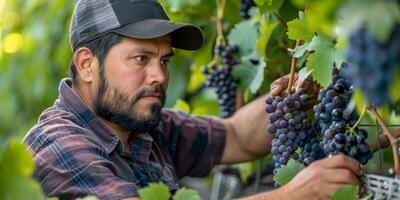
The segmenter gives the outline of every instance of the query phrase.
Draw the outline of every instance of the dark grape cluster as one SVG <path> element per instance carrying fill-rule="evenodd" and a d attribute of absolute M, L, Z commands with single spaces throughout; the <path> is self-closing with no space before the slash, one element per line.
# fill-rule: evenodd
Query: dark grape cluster
<path fill-rule="evenodd" d="M 355 111 L 347 111 L 346 109 L 352 95 L 352 89 L 349 83 L 339 75 L 339 71 L 335 69 L 334 72 L 332 83 L 328 88 L 320 90 L 319 97 L 320 103 L 314 106 L 315 116 L 320 128 L 323 139 L 319 146 L 324 150 L 326 155 L 336 155 L 342 153 L 358 160 L 361 164 L 365 164 L 372 157 L 372 153 L 366 141 L 368 134 L 365 130 L 354 126 L 358 120 L 358 116 Z"/>
<path fill-rule="evenodd" d="M 314 124 L 314 126 L 310 128 L 307 134 L 307 138 L 305 144 L 302 149 L 300 155 L 299 153 L 299 157 L 298 161 L 302 163 L 307 166 L 313 162 L 320 159 L 324 158 L 325 156 L 324 150 L 320 148 L 320 142 L 318 132 L 318 128 L 319 130 L 318 124 Z"/>
<path fill-rule="evenodd" d="M 395 28 L 388 41 L 383 44 L 369 34 L 366 28 L 362 28 L 350 36 L 349 41 L 349 47 L 347 53 L 347 58 L 351 66 L 345 70 L 345 75 L 351 79 L 354 86 L 361 89 L 368 99 L 370 104 L 377 106 L 389 103 L 391 103 L 390 92 L 389 88 L 394 79 L 396 64 L 400 63 L 400 23 Z"/>
<path fill-rule="evenodd" d="M 266 103 L 265 111 L 269 114 L 269 123 L 267 127 L 267 131 L 272 134 L 275 134 L 275 137 L 272 141 L 272 147 L 271 151 L 275 167 L 274 174 L 281 165 L 286 165 L 289 159 L 292 158 L 296 160 L 298 159 L 298 155 L 295 150 L 304 145 L 304 141 L 307 137 L 307 133 L 310 127 L 305 113 L 302 109 L 309 103 L 309 97 L 302 88 L 294 93 L 285 97 L 275 96 L 268 96 L 265 101 Z"/>
<path fill-rule="evenodd" d="M 231 73 L 234 65 L 238 63 L 233 59 L 233 53 L 238 52 L 238 46 L 225 46 L 218 44 L 214 46 L 214 54 L 219 58 L 220 62 L 214 62 L 210 63 L 208 67 L 203 65 L 202 71 L 206 76 L 205 86 L 209 87 L 213 87 L 215 91 L 217 96 L 217 100 L 219 105 L 221 109 L 221 117 L 226 118 L 231 116 L 235 112 L 236 100 L 237 79 Z"/>
<path fill-rule="evenodd" d="M 251 7 L 255 6 L 255 4 L 253 0 L 243 0 L 241 1 L 240 10 L 240 14 L 243 18 L 247 19 L 251 18 L 250 17 L 249 13 L 248 13 Z"/>

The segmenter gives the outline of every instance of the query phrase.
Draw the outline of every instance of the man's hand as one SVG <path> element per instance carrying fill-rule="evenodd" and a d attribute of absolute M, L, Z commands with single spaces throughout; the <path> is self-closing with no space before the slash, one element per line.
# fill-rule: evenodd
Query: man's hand
<path fill-rule="evenodd" d="M 358 177 L 363 175 L 363 170 L 357 161 L 349 157 L 342 155 L 338 155 L 315 162 L 303 170 L 286 185 L 281 188 L 285 194 L 289 195 L 289 199 L 329 199 L 334 192 L 344 185 L 349 184 L 355 185 L 361 187 L 361 183 Z"/>
<path fill-rule="evenodd" d="M 309 95 L 310 102 L 309 103 L 309 108 L 310 108 L 314 105 L 317 100 L 318 92 L 319 94 L 320 87 L 317 83 L 313 81 L 311 77 L 308 78 L 304 81 L 300 81 L 297 74 L 295 74 L 293 80 L 293 85 L 291 89 L 292 94 L 296 90 L 300 89 L 304 89 L 305 93 Z M 270 89 L 270 95 L 273 96 L 286 96 L 287 94 L 287 89 L 289 81 L 289 75 L 280 78 L 276 80 L 271 84 Z"/>

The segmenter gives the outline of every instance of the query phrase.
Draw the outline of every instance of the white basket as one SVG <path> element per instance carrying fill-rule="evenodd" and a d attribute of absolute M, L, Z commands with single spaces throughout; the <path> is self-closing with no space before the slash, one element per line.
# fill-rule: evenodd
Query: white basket
<path fill-rule="evenodd" d="M 363 180 L 365 188 L 366 186 L 367 194 L 372 194 L 372 199 L 377 200 L 385 199 L 389 200 L 400 200 L 400 180 L 389 177 L 382 176 L 370 174 L 366 174 L 364 179 Z"/>

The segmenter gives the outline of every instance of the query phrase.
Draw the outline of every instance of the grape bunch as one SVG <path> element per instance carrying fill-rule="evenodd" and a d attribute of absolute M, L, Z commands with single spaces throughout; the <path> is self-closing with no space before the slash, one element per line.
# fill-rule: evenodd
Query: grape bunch
<path fill-rule="evenodd" d="M 314 124 L 314 126 L 310 128 L 307 134 L 307 138 L 305 144 L 302 149 L 300 154 L 299 155 L 298 161 L 302 163 L 307 166 L 313 162 L 320 159 L 324 158 L 325 156 L 324 150 L 320 148 L 320 142 L 318 132 L 318 124 Z"/>
<path fill-rule="evenodd" d="M 233 53 L 235 53 L 239 50 L 237 46 L 225 46 L 218 44 L 214 46 L 214 55 L 219 58 L 219 62 L 213 62 L 206 66 L 202 66 L 202 71 L 206 76 L 205 86 L 211 87 L 215 90 L 217 97 L 217 101 L 221 109 L 221 117 L 226 118 L 231 116 L 235 112 L 236 100 L 237 79 L 231 73 L 234 65 L 238 63 L 233 59 Z"/>
<path fill-rule="evenodd" d="M 302 108 L 309 103 L 309 96 L 305 94 L 303 89 L 300 89 L 292 94 L 285 97 L 275 96 L 268 96 L 265 101 L 266 103 L 265 111 L 269 114 L 269 123 L 267 127 L 268 132 L 276 135 L 272 141 L 272 146 L 271 150 L 275 167 L 274 174 L 281 165 L 286 165 L 289 159 L 292 158 L 296 160 L 298 159 L 298 155 L 296 151 L 299 147 L 303 146 L 304 142 L 307 137 L 307 133 L 310 127 L 305 113 Z"/>
<path fill-rule="evenodd" d="M 347 58 L 351 66 L 345 70 L 345 75 L 351 79 L 354 86 L 361 89 L 368 99 L 370 104 L 377 106 L 385 104 L 391 103 L 390 91 L 389 89 L 390 85 L 393 81 L 396 68 L 396 64 L 400 63 L 400 23 L 395 28 L 387 42 L 383 44 L 369 34 L 366 28 L 362 28 L 350 36 L 349 41 L 349 47 L 347 51 Z"/>
<path fill-rule="evenodd" d="M 243 0 L 241 1 L 240 10 L 240 15 L 245 19 L 249 19 L 250 17 L 249 13 L 248 13 L 251 7 L 255 6 L 255 4 L 253 0 Z"/>
<path fill-rule="evenodd" d="M 335 155 L 343 153 L 357 160 L 362 164 L 366 164 L 369 159 L 372 158 L 372 153 L 366 141 L 368 134 L 365 130 L 357 127 L 354 127 L 358 119 L 358 116 L 355 111 L 348 111 L 347 106 L 350 101 L 352 93 L 352 88 L 348 82 L 340 76 L 339 71 L 335 69 L 334 72 L 332 83 L 327 89 L 321 89 L 318 98 L 321 102 L 314 106 L 315 116 L 320 128 L 323 139 L 320 144 L 320 148 L 323 149 L 326 155 Z"/>

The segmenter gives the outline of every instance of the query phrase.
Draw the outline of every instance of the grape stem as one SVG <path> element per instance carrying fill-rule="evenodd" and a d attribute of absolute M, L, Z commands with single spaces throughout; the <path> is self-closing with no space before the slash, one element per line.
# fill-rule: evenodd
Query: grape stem
<path fill-rule="evenodd" d="M 290 73 L 288 86 L 287 91 L 288 94 L 291 94 L 292 90 L 291 89 L 293 84 L 294 76 L 296 70 L 296 66 L 297 60 L 295 56 L 295 53 L 293 52 L 291 63 L 291 69 Z M 301 45 L 301 40 L 297 40 L 296 43 L 295 49 L 299 46 Z"/>
<path fill-rule="evenodd" d="M 353 130 L 358 126 L 362 119 L 364 114 L 365 114 L 366 108 L 368 107 L 364 106 L 362 111 L 361 112 L 361 113 L 356 123 L 350 128 L 350 132 L 352 133 L 356 132 Z"/>
<path fill-rule="evenodd" d="M 367 108 L 374 117 L 383 130 L 383 133 L 387 136 L 392 147 L 394 159 L 394 170 L 395 178 L 399 179 L 400 177 L 400 165 L 398 147 L 398 140 L 394 137 L 385 124 L 377 111 L 372 107 Z"/>

